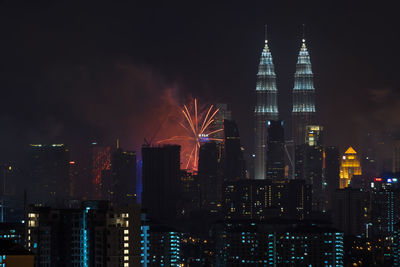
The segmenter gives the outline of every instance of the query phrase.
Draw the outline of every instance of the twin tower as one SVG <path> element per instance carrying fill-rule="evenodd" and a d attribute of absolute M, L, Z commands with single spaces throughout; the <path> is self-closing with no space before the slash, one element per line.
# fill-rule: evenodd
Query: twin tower
<path fill-rule="evenodd" d="M 276 84 L 276 76 L 271 53 L 268 46 L 268 41 L 266 36 L 265 45 L 261 57 L 257 75 L 255 117 L 256 122 L 255 151 L 255 179 L 265 179 L 266 175 L 267 123 L 270 120 L 280 120 L 278 108 L 278 92 Z M 303 38 L 296 66 L 296 71 L 294 75 L 293 100 L 292 117 L 292 137 L 295 145 L 299 145 L 305 143 L 305 130 L 307 125 L 311 125 L 315 123 L 315 91 L 313 83 L 313 75 L 311 65 L 310 57 L 306 46 L 305 39 Z"/>

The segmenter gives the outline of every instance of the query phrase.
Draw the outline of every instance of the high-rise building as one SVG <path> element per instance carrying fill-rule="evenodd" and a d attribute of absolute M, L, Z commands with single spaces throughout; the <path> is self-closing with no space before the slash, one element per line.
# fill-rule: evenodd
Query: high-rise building
<path fill-rule="evenodd" d="M 313 81 L 313 75 L 311 65 L 310 57 L 306 46 L 305 39 L 303 38 L 301 47 L 298 58 L 294 80 L 293 97 L 292 122 L 292 132 L 295 145 L 300 145 L 305 142 L 306 130 L 306 125 L 313 125 L 315 122 L 315 91 Z"/>
<path fill-rule="evenodd" d="M 322 126 L 306 126 L 306 137 L 305 139 L 306 143 L 296 146 L 295 156 L 295 177 L 299 179 L 304 179 L 308 184 L 312 185 L 313 209 L 315 211 L 324 211 L 326 207 L 324 179 L 323 178 L 323 157 L 322 134 Z"/>
<path fill-rule="evenodd" d="M 390 175 L 390 178 L 382 177 L 378 177 L 374 178 L 373 186 L 371 192 L 371 223 L 372 233 L 375 237 L 387 239 L 393 237 L 394 227 L 395 223 L 400 221 L 400 207 L 398 204 L 400 201 L 400 178 Z"/>
<path fill-rule="evenodd" d="M 19 221 L 23 219 L 23 201 L 22 197 L 24 189 L 29 189 L 23 186 L 27 181 L 22 179 L 26 179 L 18 165 L 8 162 L 9 163 L 0 164 L 0 222 L 14 222 Z"/>
<path fill-rule="evenodd" d="M 139 266 L 140 262 L 140 207 L 135 205 L 110 208 L 106 201 L 90 201 L 82 203 L 82 208 L 70 209 L 55 209 L 48 207 L 40 207 L 30 206 L 27 211 L 26 245 L 29 250 L 35 254 L 35 266 Z"/>
<path fill-rule="evenodd" d="M 392 171 L 393 173 L 400 172 L 400 140 L 396 140 L 393 145 L 392 160 Z"/>
<path fill-rule="evenodd" d="M 398 222 L 394 225 L 393 244 L 393 248 L 392 246 L 393 253 L 393 257 L 394 259 L 392 267 L 393 266 L 400 266 L 400 222 Z"/>
<path fill-rule="evenodd" d="M 241 146 L 239 131 L 238 127 L 235 121 L 231 120 L 224 120 L 224 151 L 223 155 L 224 169 L 224 175 L 227 180 L 234 180 L 241 179 L 245 178 L 245 164 L 243 156 L 243 152 Z"/>
<path fill-rule="evenodd" d="M 323 144 L 323 126 L 317 125 L 307 125 L 306 128 L 305 135 L 306 133 L 305 139 L 305 143 L 310 146 L 313 147 L 321 147 Z"/>
<path fill-rule="evenodd" d="M 324 225 L 308 224 L 301 223 L 297 221 L 275 220 L 266 222 L 246 221 L 227 221 L 219 223 L 215 227 L 216 251 L 216 266 L 344 266 L 344 237 L 342 232 Z"/>
<path fill-rule="evenodd" d="M 223 206 L 226 219 L 232 219 L 236 220 L 241 219 L 263 220 L 275 217 L 280 217 L 303 220 L 311 213 L 311 186 L 306 184 L 303 180 L 287 180 L 273 181 L 269 179 L 261 180 L 256 180 L 244 179 L 236 181 L 230 181 L 224 184 L 224 197 Z"/>
<path fill-rule="evenodd" d="M 345 235 L 350 235 L 354 236 L 359 235 L 366 235 L 366 227 L 369 222 L 370 214 L 370 197 L 369 193 L 361 190 L 349 187 L 344 189 L 337 189 L 334 194 L 333 211 L 333 225 L 338 229 L 344 232 Z"/>
<path fill-rule="evenodd" d="M 340 167 L 340 157 L 338 148 L 335 146 L 327 146 L 324 151 L 325 155 L 324 160 L 325 158 L 325 164 L 324 173 L 328 195 L 328 206 L 331 210 L 332 206 L 333 196 L 335 190 L 339 188 L 339 179 Z"/>
<path fill-rule="evenodd" d="M 283 121 L 279 120 L 277 121 L 273 121 L 269 120 L 267 123 L 267 159 L 266 163 L 267 175 L 267 179 L 278 180 L 282 180 L 285 176 L 284 172 L 285 164 L 285 153 L 284 149 L 285 144 L 284 135 Z"/>
<path fill-rule="evenodd" d="M 158 220 L 163 223 L 168 223 L 176 218 L 178 203 L 180 192 L 180 146 L 174 145 L 167 145 L 163 146 L 157 147 L 142 146 L 142 181 L 143 185 L 142 200 L 142 205 L 147 211 L 149 218 Z"/>
<path fill-rule="evenodd" d="M 278 217 L 280 212 L 279 207 L 273 207 L 272 198 L 272 181 L 268 179 L 263 180 L 243 179 L 242 180 L 232 181 L 227 181 L 224 185 L 223 207 L 225 218 L 229 220 L 250 220 L 248 219 L 257 220 L 264 220 L 268 217 Z"/>
<path fill-rule="evenodd" d="M 69 196 L 72 198 L 74 198 L 78 196 L 77 188 L 80 184 L 79 183 L 79 166 L 76 161 L 72 160 L 69 163 Z"/>
<path fill-rule="evenodd" d="M 261 55 L 260 62 L 257 75 L 256 94 L 255 121 L 255 179 L 265 179 L 266 175 L 266 156 L 267 120 L 279 120 L 278 107 L 278 92 L 276 84 L 276 77 L 271 53 L 268 46 L 268 41 L 265 37 L 265 45 Z"/>
<path fill-rule="evenodd" d="M 222 145 L 214 142 L 209 142 L 201 145 L 199 152 L 199 163 L 198 176 L 200 184 L 201 207 L 208 212 L 213 213 L 217 213 L 220 208 L 221 204 L 222 192 L 222 187 L 223 179 L 221 171 L 221 153 Z"/>
<path fill-rule="evenodd" d="M 17 186 L 20 181 L 19 179 L 21 175 L 21 171 L 15 164 L 11 163 L 6 163 L 4 164 L 0 164 L 0 197 L 10 196 L 14 196 L 17 194 L 21 193 L 20 188 L 20 186 Z"/>
<path fill-rule="evenodd" d="M 30 147 L 29 172 L 29 186 L 26 187 L 30 203 L 53 204 L 57 203 L 63 205 L 63 201 L 69 197 L 69 149 L 63 144 L 31 144 Z"/>
<path fill-rule="evenodd" d="M 114 204 L 119 205 L 132 204 L 136 202 L 136 153 L 131 151 L 125 151 L 120 148 L 116 148 L 118 149 L 112 154 L 111 163 L 111 179 L 112 183 L 111 188 L 112 195 L 111 199 Z"/>
<path fill-rule="evenodd" d="M 177 267 L 182 266 L 184 261 L 182 256 L 183 252 L 182 244 L 183 233 L 175 229 L 149 221 L 142 221 L 141 255 L 141 266 L 146 267 L 166 266 Z"/>
<path fill-rule="evenodd" d="M 228 108 L 228 105 L 224 103 L 218 103 L 217 102 L 216 107 L 219 111 L 217 113 L 214 118 L 214 121 L 211 123 L 210 128 L 211 131 L 215 131 L 223 128 L 224 126 L 224 120 L 231 120 L 232 118 L 231 112 Z M 223 139 L 224 135 L 223 131 L 220 131 L 213 134 L 213 138 L 218 139 Z"/>
<path fill-rule="evenodd" d="M 342 158 L 341 162 L 340 171 L 340 183 L 339 185 L 341 189 L 348 187 L 354 175 L 362 175 L 362 171 L 360 161 L 358 158 L 357 153 L 352 147 L 349 147 L 346 151 Z"/>
<path fill-rule="evenodd" d="M 185 170 L 181 170 L 181 178 L 180 176 L 181 188 L 180 206 L 179 208 L 180 212 L 183 217 L 190 216 L 196 211 L 200 210 L 201 204 L 201 183 L 199 180 L 199 175 L 195 173 Z M 200 150 L 201 152 L 201 147 Z"/>
<path fill-rule="evenodd" d="M 367 131 L 364 135 L 361 145 L 362 149 L 360 154 L 358 152 L 360 161 L 362 168 L 363 175 L 370 178 L 379 176 L 379 174 L 383 171 L 382 167 L 383 167 L 384 158 L 382 152 L 385 151 L 384 144 L 384 140 L 382 140 L 380 135 L 377 135 Z M 386 147 L 386 151 L 390 152 L 388 151 L 391 149 Z M 389 154 L 388 152 L 383 154 Z M 388 168 L 386 171 L 390 171 Z M 350 182 L 353 183 L 353 181 Z"/>
<path fill-rule="evenodd" d="M 221 222 L 215 225 L 213 230 L 216 242 L 216 253 L 215 257 L 216 259 L 215 266 L 219 266 L 223 267 L 228 266 L 257 266 L 262 263 L 266 266 L 268 258 L 262 253 L 265 246 L 265 236 L 256 221 L 244 220 L 242 221 L 236 221 L 232 222 L 228 221 Z M 272 267 L 273 263 L 271 263 Z"/>

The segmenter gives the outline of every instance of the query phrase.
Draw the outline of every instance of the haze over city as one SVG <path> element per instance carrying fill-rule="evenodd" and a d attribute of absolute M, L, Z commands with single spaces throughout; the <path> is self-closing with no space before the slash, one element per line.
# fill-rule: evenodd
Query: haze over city
<path fill-rule="evenodd" d="M 177 266 L 195 267 L 199 266 L 400 266 L 400 63 L 398 7 L 394 3 L 352 1 L 342 5 L 336 1 L 299 1 L 277 2 L 265 1 L 164 1 L 113 3 L 109 1 L 28 2 L 0 1 L 0 216 L 0 266 L 18 267 Z"/>

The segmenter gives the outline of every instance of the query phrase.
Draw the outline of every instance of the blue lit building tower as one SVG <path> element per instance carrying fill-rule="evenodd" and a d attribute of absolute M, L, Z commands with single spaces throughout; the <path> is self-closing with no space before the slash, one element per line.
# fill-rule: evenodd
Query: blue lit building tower
<path fill-rule="evenodd" d="M 315 91 L 313 83 L 313 76 L 310 58 L 306 45 L 304 37 L 302 40 L 302 45 L 299 53 L 294 80 L 293 97 L 292 124 L 292 128 L 293 138 L 295 145 L 300 145 L 305 143 L 305 136 L 306 126 L 315 124 Z"/>
<path fill-rule="evenodd" d="M 265 179 L 266 175 L 266 164 L 267 120 L 279 120 L 278 107 L 278 93 L 276 83 L 276 77 L 271 53 L 268 46 L 268 41 L 265 37 L 265 45 L 261 55 L 260 62 L 257 75 L 256 94 L 255 119 L 256 123 L 255 128 L 255 179 Z"/>

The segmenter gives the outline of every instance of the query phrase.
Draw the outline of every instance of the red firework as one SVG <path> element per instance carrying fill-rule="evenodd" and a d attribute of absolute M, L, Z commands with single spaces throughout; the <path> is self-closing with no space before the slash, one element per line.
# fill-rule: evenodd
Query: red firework
<path fill-rule="evenodd" d="M 185 165 L 185 169 L 194 171 L 198 171 L 198 157 L 199 149 L 202 143 L 208 141 L 224 141 L 218 138 L 213 138 L 212 135 L 224 130 L 222 129 L 218 129 L 210 131 L 209 127 L 214 121 L 215 115 L 218 113 L 219 109 L 213 110 L 213 104 L 206 110 L 208 111 L 198 114 L 197 99 L 194 99 L 194 106 L 193 115 L 185 104 L 181 110 L 184 117 L 184 123 L 180 122 L 179 125 L 186 131 L 187 135 L 181 136 L 174 136 L 170 138 L 159 141 L 157 143 L 167 143 L 183 141 L 189 141 L 191 145 L 191 151 L 187 157 Z"/>

